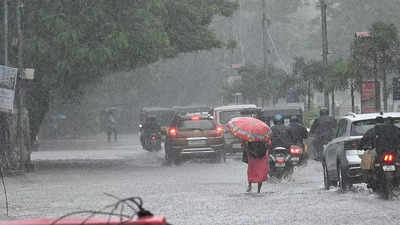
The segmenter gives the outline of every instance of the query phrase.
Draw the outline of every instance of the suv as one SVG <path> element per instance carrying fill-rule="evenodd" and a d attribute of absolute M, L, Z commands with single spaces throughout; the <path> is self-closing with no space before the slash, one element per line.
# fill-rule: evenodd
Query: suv
<path fill-rule="evenodd" d="M 374 127 L 376 117 L 381 116 L 386 119 L 391 117 L 398 127 L 400 124 L 400 113 L 385 113 L 381 115 L 377 113 L 365 114 L 357 114 L 351 113 L 339 119 L 337 131 L 335 139 L 328 143 L 323 152 L 322 164 L 324 175 L 324 185 L 327 190 L 332 186 L 339 185 L 340 190 L 344 191 L 353 184 L 363 182 L 360 164 L 361 166 L 361 157 L 364 153 L 364 151 L 359 149 L 360 141 L 366 131 Z"/>
<path fill-rule="evenodd" d="M 181 115 L 177 114 L 174 118 L 169 128 L 165 143 L 165 156 L 168 163 L 176 163 L 184 156 L 188 156 L 209 155 L 214 157 L 218 162 L 225 161 L 224 140 L 223 133 L 224 129 L 222 126 L 218 126 L 212 117 L 207 114 L 191 114 Z"/>

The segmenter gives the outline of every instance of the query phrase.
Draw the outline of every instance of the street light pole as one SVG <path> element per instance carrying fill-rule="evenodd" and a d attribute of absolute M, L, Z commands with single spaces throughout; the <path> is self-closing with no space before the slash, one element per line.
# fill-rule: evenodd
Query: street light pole
<path fill-rule="evenodd" d="M 23 83 L 22 85 L 24 69 L 23 64 L 23 38 L 22 27 L 21 8 L 23 7 L 22 0 L 17 0 L 17 5 L 16 9 L 17 21 L 18 44 L 18 64 L 17 87 L 17 116 L 17 145 L 19 149 L 20 157 L 20 170 L 25 168 L 26 157 L 23 146 L 24 146 L 23 127 L 22 121 L 23 113 Z"/>
<path fill-rule="evenodd" d="M 8 66 L 8 0 L 4 0 L 4 65 L 7 66 Z"/>
<path fill-rule="evenodd" d="M 270 22 L 267 18 L 266 13 L 266 0 L 262 0 L 262 11 L 263 9 L 262 16 L 262 31 L 263 51 L 263 65 L 264 79 L 268 79 L 268 78 L 270 75 L 270 71 L 269 52 L 267 38 L 268 32 L 267 34 L 267 29 L 269 29 Z M 262 96 L 262 105 L 264 108 L 264 96 Z"/>
<path fill-rule="evenodd" d="M 328 65 L 328 46 L 327 27 L 327 5 L 324 0 L 320 0 L 321 14 L 322 37 L 322 52 L 323 60 L 324 72 L 324 76 L 326 76 Z M 325 107 L 329 109 L 329 93 L 326 89 L 326 83 L 324 86 L 324 103 Z"/>

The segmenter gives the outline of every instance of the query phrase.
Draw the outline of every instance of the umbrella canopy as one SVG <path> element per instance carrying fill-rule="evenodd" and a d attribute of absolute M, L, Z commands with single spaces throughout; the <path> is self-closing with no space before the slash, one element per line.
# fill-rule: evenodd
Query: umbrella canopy
<path fill-rule="evenodd" d="M 243 140 L 250 142 L 270 142 L 270 137 L 271 139 L 272 132 L 269 126 L 260 120 L 250 117 L 236 117 L 229 121 L 226 126 L 229 128 L 233 135 L 238 137 Z"/>

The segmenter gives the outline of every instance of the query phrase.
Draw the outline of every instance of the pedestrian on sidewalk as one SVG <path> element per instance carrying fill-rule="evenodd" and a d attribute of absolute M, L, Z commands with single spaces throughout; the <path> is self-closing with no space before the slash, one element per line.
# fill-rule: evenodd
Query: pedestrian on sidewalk
<path fill-rule="evenodd" d="M 114 133 L 114 141 L 117 141 L 117 125 L 116 118 L 114 114 L 114 111 L 110 110 L 111 111 L 108 111 L 105 119 L 107 139 L 108 142 L 111 142 L 111 138 Z"/>
<path fill-rule="evenodd" d="M 257 192 L 259 193 L 261 192 L 262 182 L 265 182 L 268 178 L 269 169 L 268 154 L 268 146 L 266 142 L 245 142 L 244 145 L 245 146 L 243 154 L 243 161 L 248 163 L 247 176 L 248 174 L 248 185 L 247 192 L 251 192 L 253 183 L 257 183 L 258 187 Z"/>

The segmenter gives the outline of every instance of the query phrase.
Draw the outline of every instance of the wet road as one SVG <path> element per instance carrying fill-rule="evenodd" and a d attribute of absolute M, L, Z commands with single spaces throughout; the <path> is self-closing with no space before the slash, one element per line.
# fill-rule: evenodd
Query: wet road
<path fill-rule="evenodd" d="M 87 209 L 98 209 L 114 201 L 103 194 L 110 193 L 121 197 L 140 196 L 145 200 L 145 207 L 157 215 L 164 215 L 173 224 L 322 224 L 400 224 L 399 206 L 400 200 L 385 201 L 362 185 L 357 186 L 351 191 L 342 195 L 335 189 L 327 191 L 323 190 L 322 168 L 319 163 L 310 162 L 307 167 L 297 169 L 291 181 L 280 183 L 269 181 L 264 185 L 261 194 L 246 193 L 246 165 L 239 161 L 240 156 L 228 158 L 227 163 L 219 164 L 206 160 L 189 160 L 179 166 L 164 166 L 164 153 L 150 153 L 141 149 L 136 136 L 124 136 L 116 143 L 107 144 L 101 137 L 77 141 L 43 142 L 40 152 L 34 152 L 32 157 L 36 165 L 36 171 L 31 173 L 6 179 L 10 204 L 10 213 L 13 218 L 57 217 L 72 211 Z M 4 198 L 0 194 L 0 216 L 4 217 Z"/>

